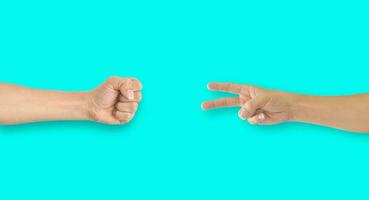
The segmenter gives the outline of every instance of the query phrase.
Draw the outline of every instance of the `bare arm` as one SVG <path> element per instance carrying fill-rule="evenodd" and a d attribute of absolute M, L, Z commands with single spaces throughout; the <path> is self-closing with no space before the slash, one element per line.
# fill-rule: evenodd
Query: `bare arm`
<path fill-rule="evenodd" d="M 0 124 L 15 124 L 40 121 L 61 120 L 92 120 L 110 124 L 118 124 L 125 123 L 131 120 L 137 108 L 138 103 L 141 98 L 140 88 L 142 87 L 140 82 L 134 79 L 125 79 L 117 77 L 112 77 L 95 90 L 84 92 L 73 92 L 51 91 L 32 89 L 4 83 L 0 83 Z"/>
<path fill-rule="evenodd" d="M 364 132 L 369 133 L 369 94 L 362 94 L 360 95 L 346 96 L 330 97 L 308 96 L 304 95 L 300 95 L 296 98 L 291 98 L 294 99 L 292 108 L 292 116 L 291 120 L 295 121 L 318 124 L 333 127 L 340 129 L 348 130 L 358 132 Z"/>
<path fill-rule="evenodd" d="M 295 121 L 322 125 L 350 131 L 369 133 L 369 94 L 365 94 L 348 96 L 313 96 L 296 94 L 279 91 L 265 89 L 253 86 L 227 83 L 210 83 L 209 89 L 218 91 L 229 92 L 240 95 L 238 97 L 232 98 L 225 98 L 204 102 L 203 107 L 204 110 L 215 108 L 224 107 L 241 106 L 239 114 L 240 118 L 248 121 L 252 124 L 275 124 L 287 121 Z"/>
<path fill-rule="evenodd" d="M 88 97 L 88 93 L 80 92 L 42 91 L 44 90 L 31 89 L 14 85 L 0 83 L 0 124 L 14 124 L 28 122 L 52 120 L 85 120 L 89 119 L 87 104 Z"/>

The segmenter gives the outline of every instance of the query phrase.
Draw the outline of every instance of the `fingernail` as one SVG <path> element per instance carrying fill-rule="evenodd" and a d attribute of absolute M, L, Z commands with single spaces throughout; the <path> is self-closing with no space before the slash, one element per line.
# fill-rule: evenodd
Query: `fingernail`
<path fill-rule="evenodd" d="M 243 110 L 241 109 L 238 114 L 239 114 L 239 117 L 243 120 L 245 120 L 246 119 L 243 114 Z"/>
<path fill-rule="evenodd" d="M 262 113 L 258 116 L 259 120 L 264 120 L 265 119 L 265 115 Z"/>
<path fill-rule="evenodd" d="M 128 98 L 129 100 L 133 100 L 134 98 L 134 92 L 130 90 L 127 91 Z"/>
<path fill-rule="evenodd" d="M 247 114 L 248 116 L 247 112 L 248 113 L 246 109 L 244 108 L 241 109 L 241 110 L 243 118 L 246 119 L 247 119 Z"/>

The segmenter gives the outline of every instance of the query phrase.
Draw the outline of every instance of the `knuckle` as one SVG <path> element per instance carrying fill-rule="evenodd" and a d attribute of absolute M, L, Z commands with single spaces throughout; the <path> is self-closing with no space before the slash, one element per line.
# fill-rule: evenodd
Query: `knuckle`
<path fill-rule="evenodd" d="M 123 118 L 121 118 L 121 121 L 125 123 L 126 123 L 130 122 L 133 118 L 133 116 L 129 114 L 127 115 Z"/>
<path fill-rule="evenodd" d="M 114 81 L 118 79 L 118 77 L 116 76 L 111 76 L 107 79 L 110 81 Z"/>
<path fill-rule="evenodd" d="M 251 102 L 249 102 L 247 103 L 243 106 L 243 109 L 246 111 L 250 111 L 251 109 L 251 104 L 250 106 Z"/>
<path fill-rule="evenodd" d="M 127 105 L 127 109 L 125 109 L 129 112 L 134 112 L 136 110 L 136 106 L 135 103 L 130 103 L 132 104 Z"/>
<path fill-rule="evenodd" d="M 138 106 L 138 103 L 133 103 L 133 109 L 134 111 L 137 110 Z"/>
<path fill-rule="evenodd" d="M 142 95 L 141 92 L 138 92 L 136 96 L 137 96 L 137 100 L 139 103 L 142 99 Z"/>

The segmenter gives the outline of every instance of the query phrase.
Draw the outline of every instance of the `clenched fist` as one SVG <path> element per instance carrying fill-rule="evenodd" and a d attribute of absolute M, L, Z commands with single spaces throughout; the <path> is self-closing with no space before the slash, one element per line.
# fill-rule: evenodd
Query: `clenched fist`
<path fill-rule="evenodd" d="M 121 124 L 128 123 L 134 116 L 138 107 L 138 103 L 139 103 L 142 97 L 141 90 L 143 85 L 137 79 L 129 78 L 111 77 L 109 79 L 96 89 L 90 92 L 89 91 L 88 106 L 88 110 L 90 118 L 95 121 L 104 123 L 109 124 Z"/>
<path fill-rule="evenodd" d="M 248 120 L 249 123 L 254 124 L 276 124 L 282 122 L 287 121 L 292 119 L 292 108 L 291 110 L 292 96 L 288 93 L 264 89 L 254 86 L 237 84 L 216 82 L 217 83 L 210 83 L 207 87 L 211 90 L 233 93 L 239 96 L 232 98 L 223 98 L 215 100 L 208 101 L 203 103 L 201 107 L 205 110 L 216 108 L 227 107 L 232 107 L 237 106 L 241 107 L 239 113 L 239 117 L 244 120 Z"/>

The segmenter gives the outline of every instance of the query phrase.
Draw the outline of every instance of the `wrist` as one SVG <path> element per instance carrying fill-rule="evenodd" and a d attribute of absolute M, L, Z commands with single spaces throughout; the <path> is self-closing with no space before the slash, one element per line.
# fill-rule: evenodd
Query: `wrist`
<path fill-rule="evenodd" d="M 70 114 L 71 119 L 78 120 L 90 120 L 89 109 L 88 103 L 90 98 L 90 96 L 89 92 L 72 92 L 68 94 L 64 100 L 65 111 L 70 110 L 71 116 Z"/>
<path fill-rule="evenodd" d="M 93 115 L 94 111 L 93 100 L 92 102 L 93 92 L 91 91 L 87 91 L 89 92 L 81 92 L 78 94 L 80 101 L 79 111 L 80 115 L 85 119 L 83 120 L 94 120 L 94 116 Z"/>
<path fill-rule="evenodd" d="M 289 121 L 302 121 L 306 111 L 304 104 L 305 105 L 304 101 L 305 102 L 307 98 L 307 96 L 306 95 L 294 94 L 290 93 L 288 94 L 289 104 Z"/>

